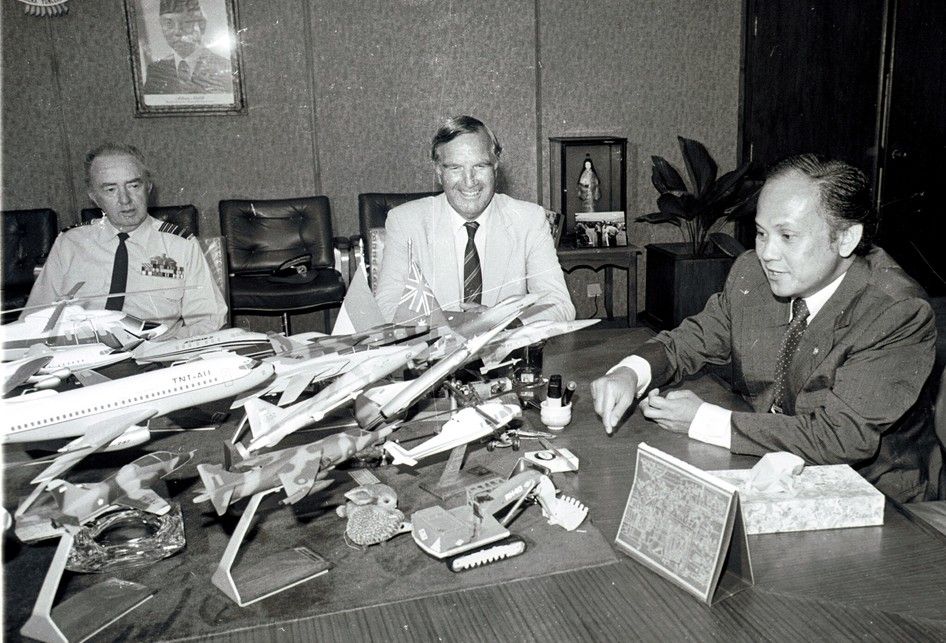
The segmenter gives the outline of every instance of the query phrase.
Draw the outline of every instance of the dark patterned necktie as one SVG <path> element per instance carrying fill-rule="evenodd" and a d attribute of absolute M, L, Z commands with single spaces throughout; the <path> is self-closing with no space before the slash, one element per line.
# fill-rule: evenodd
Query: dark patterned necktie
<path fill-rule="evenodd" d="M 114 260 L 109 294 L 122 293 L 121 296 L 113 296 L 108 298 L 105 309 L 118 311 L 122 310 L 125 298 L 124 293 L 126 289 L 128 270 L 128 254 L 127 247 L 125 243 L 129 236 L 127 233 L 122 232 L 117 235 L 119 241 Z"/>
<path fill-rule="evenodd" d="M 480 304 L 482 297 L 482 278 L 480 261 L 474 241 L 474 237 L 479 226 L 478 222 L 468 222 L 464 224 L 466 228 L 468 236 L 465 252 L 464 261 L 464 302 Z"/>
<path fill-rule="evenodd" d="M 178 78 L 181 83 L 188 83 L 190 80 L 190 69 L 189 65 L 186 60 L 182 60 L 178 66 Z"/>
<path fill-rule="evenodd" d="M 788 373 L 803 333 L 807 326 L 807 319 L 809 315 L 809 311 L 803 298 L 796 298 L 792 303 L 792 319 L 785 333 L 776 363 L 775 390 L 771 411 L 775 413 L 782 413 L 788 385 Z"/>

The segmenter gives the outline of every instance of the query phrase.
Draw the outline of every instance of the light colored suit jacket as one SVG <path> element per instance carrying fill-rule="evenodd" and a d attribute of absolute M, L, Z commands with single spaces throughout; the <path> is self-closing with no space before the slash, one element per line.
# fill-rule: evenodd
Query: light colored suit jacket
<path fill-rule="evenodd" d="M 774 297 L 754 251 L 745 253 L 735 262 L 723 291 L 711 298 L 703 311 L 685 320 L 674 330 L 661 333 L 637 352 L 652 365 L 652 387 L 678 381 L 707 364 L 732 364 L 733 386 L 756 411 L 732 413 L 731 451 L 759 456 L 772 451 L 789 451 L 802 457 L 808 464 L 850 464 L 884 493 L 903 502 L 937 497 L 943 454 L 933 431 L 927 380 L 934 364 L 936 332 L 932 310 L 921 290 L 883 250 L 875 249 L 865 257 L 857 257 L 838 288 L 806 328 L 790 368 L 785 414 L 768 413 L 774 397 L 774 372 L 780 345 L 789 321 L 790 301 Z"/>
<path fill-rule="evenodd" d="M 530 293 L 548 293 L 540 303 L 551 304 L 551 308 L 523 318 L 524 322 L 542 319 L 558 321 L 574 320 L 575 310 L 568 293 L 543 207 L 496 193 L 491 204 L 492 210 L 483 227 L 476 235 L 485 234 L 485 250 L 480 258 L 483 281 L 482 304 L 489 306 L 509 296 Z M 403 291 L 409 267 L 409 245 L 413 247 L 414 257 L 442 307 L 456 309 L 462 300 L 462 275 L 458 274 L 458 264 L 449 207 L 444 194 L 412 201 L 391 210 L 387 217 L 384 249 L 376 298 L 385 318 L 389 320 L 393 318 Z"/>

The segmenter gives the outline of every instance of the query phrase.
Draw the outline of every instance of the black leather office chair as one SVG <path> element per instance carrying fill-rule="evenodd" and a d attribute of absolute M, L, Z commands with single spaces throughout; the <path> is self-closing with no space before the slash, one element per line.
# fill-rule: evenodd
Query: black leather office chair
<path fill-rule="evenodd" d="M 230 296 L 232 312 L 281 315 L 285 334 L 291 334 L 290 313 L 323 309 L 325 330 L 330 330 L 330 309 L 340 305 L 346 292 L 346 285 L 339 271 L 335 269 L 335 251 L 329 199 L 323 196 L 277 200 L 224 200 L 219 203 L 220 229 L 226 241 L 230 268 Z M 338 239 L 347 247 L 348 239 Z"/>
<path fill-rule="evenodd" d="M 354 270 L 359 261 L 363 261 L 368 272 L 369 282 L 374 290 L 375 282 L 371 272 L 372 256 L 380 253 L 380 248 L 376 253 L 372 253 L 372 235 L 371 230 L 384 228 L 388 212 L 395 207 L 410 201 L 439 194 L 439 192 L 389 193 L 374 193 L 360 193 L 358 198 L 359 210 L 359 235 L 351 239 L 351 245 L 356 257 L 350 269 Z"/>
<path fill-rule="evenodd" d="M 148 211 L 150 215 L 160 220 L 170 222 L 187 229 L 196 236 L 199 236 L 199 217 L 197 208 L 193 205 L 185 205 L 161 206 L 148 207 Z M 81 211 L 81 219 L 84 224 L 103 216 L 102 210 L 98 208 L 86 208 Z"/>
<path fill-rule="evenodd" d="M 37 274 L 36 269 L 44 263 L 59 232 L 56 212 L 51 209 L 31 209 L 2 211 L 3 228 L 2 241 L 2 307 L 4 311 L 21 308 L 25 305 Z M 19 313 L 3 314 L 3 322 L 15 320 Z"/>

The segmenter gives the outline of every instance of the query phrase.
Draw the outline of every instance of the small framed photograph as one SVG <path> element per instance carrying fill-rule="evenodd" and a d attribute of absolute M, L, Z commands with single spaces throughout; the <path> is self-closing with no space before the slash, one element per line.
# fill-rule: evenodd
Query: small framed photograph
<path fill-rule="evenodd" d="M 236 0 L 124 0 L 132 66 L 137 116 L 240 114 L 245 111 L 245 103 L 237 25 Z"/>
<path fill-rule="evenodd" d="M 627 247 L 627 226 L 624 212 L 620 211 L 613 212 L 579 212 L 575 214 L 575 247 L 580 248 L 609 247 Z"/>

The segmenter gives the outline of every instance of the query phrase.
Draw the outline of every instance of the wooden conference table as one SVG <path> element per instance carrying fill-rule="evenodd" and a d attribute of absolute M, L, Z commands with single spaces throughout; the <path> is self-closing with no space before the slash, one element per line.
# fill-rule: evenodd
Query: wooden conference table
<path fill-rule="evenodd" d="M 888 501 L 884 526 L 810 532 L 748 536 L 756 585 L 710 607 L 619 552 L 616 563 L 418 599 L 400 600 L 395 596 L 386 604 L 227 632 L 224 627 L 209 640 L 233 641 L 274 640 L 336 641 L 387 640 L 497 641 L 502 640 L 835 640 L 946 640 L 946 537 L 915 521 Z M 577 497 L 590 508 L 590 518 L 608 541 L 613 543 L 633 476 L 636 446 L 643 441 L 703 469 L 749 468 L 755 460 L 661 430 L 636 412 L 608 438 L 593 410 L 588 383 L 652 334 L 640 328 L 627 330 L 592 330 L 554 339 L 545 348 L 544 371 L 579 381 L 572 423 L 555 439 L 555 446 L 569 448 L 581 457 Z M 713 378 L 703 377 L 686 384 L 706 399 L 723 403 L 727 394 Z"/>

